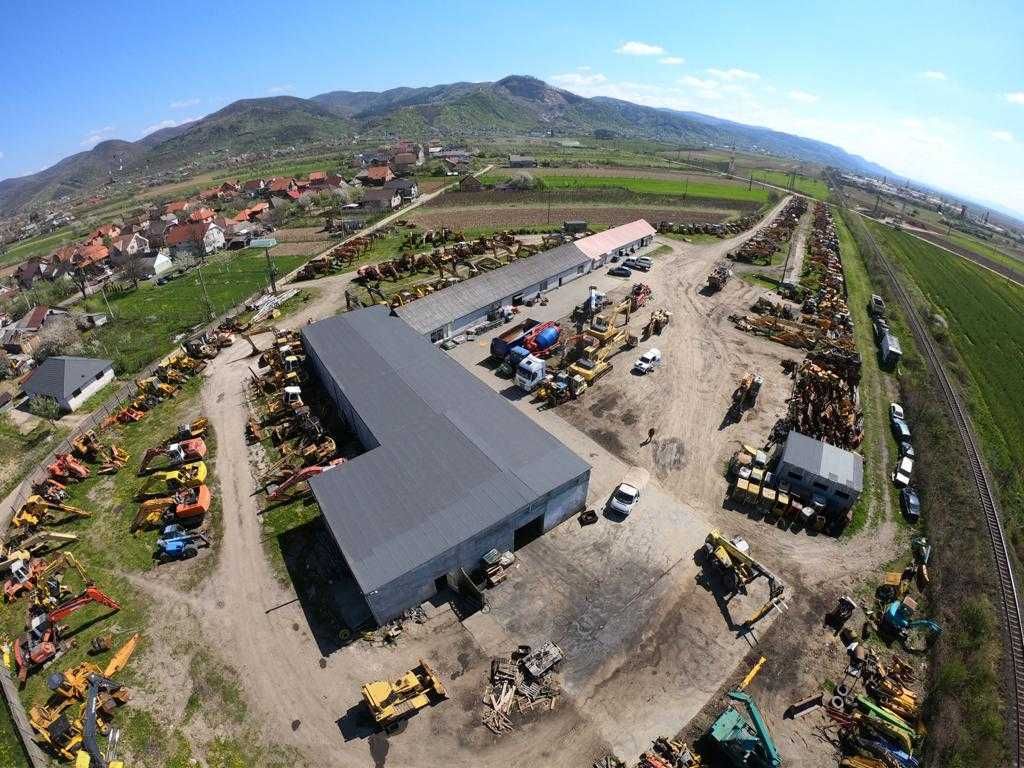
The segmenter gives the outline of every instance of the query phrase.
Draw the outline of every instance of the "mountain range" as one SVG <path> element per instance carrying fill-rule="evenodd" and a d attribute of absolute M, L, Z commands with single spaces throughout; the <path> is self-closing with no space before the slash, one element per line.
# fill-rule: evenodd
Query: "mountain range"
<path fill-rule="evenodd" d="M 877 176 L 889 173 L 884 168 L 828 143 L 695 113 L 654 108 L 605 97 L 585 98 L 528 76 L 509 76 L 495 82 L 464 82 L 428 87 L 401 87 L 383 91 L 332 91 L 308 99 L 286 96 L 240 100 L 193 122 L 156 131 L 135 142 L 109 140 L 66 158 L 37 174 L 0 181 L 0 215 L 9 216 L 45 201 L 88 191 L 106 182 L 114 174 L 130 174 L 174 168 L 195 159 L 197 154 L 219 151 L 231 155 L 280 147 L 341 141 L 356 136 L 388 135 L 423 140 L 432 137 L 469 140 L 529 134 L 642 138 L 693 146 L 733 146 L 740 151 L 758 151 Z"/>

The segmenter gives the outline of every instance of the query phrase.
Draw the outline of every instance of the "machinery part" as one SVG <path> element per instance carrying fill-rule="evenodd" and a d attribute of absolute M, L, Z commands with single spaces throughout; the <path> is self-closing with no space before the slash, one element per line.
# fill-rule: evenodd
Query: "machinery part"
<path fill-rule="evenodd" d="M 121 685 L 102 675 L 94 674 L 89 676 L 89 686 L 84 711 L 81 743 L 83 748 L 76 757 L 76 768 L 84 765 L 87 768 L 123 768 L 123 764 L 118 761 L 109 761 L 100 749 L 97 741 L 98 727 L 97 702 L 101 692 L 113 693 L 121 689 Z M 88 756 L 88 762 L 84 761 L 82 757 L 82 750 Z"/>
<path fill-rule="evenodd" d="M 731 540 L 727 539 L 717 530 L 712 530 L 705 540 L 704 551 L 709 561 L 718 567 L 721 572 L 728 575 L 733 581 L 731 591 L 736 593 L 758 578 L 763 577 L 768 581 L 769 591 L 768 600 L 744 624 L 750 626 L 774 608 L 780 607 L 784 599 L 786 584 L 771 571 L 748 554 L 746 550 L 746 542 L 739 538 Z"/>
<path fill-rule="evenodd" d="M 731 765 L 737 768 L 779 768 L 782 764 L 781 756 L 760 711 L 752 697 L 743 691 L 735 690 L 728 694 L 729 698 L 744 705 L 750 718 L 749 722 L 732 706 L 726 708 L 713 724 L 708 735 Z"/>
<path fill-rule="evenodd" d="M 171 525 L 166 527 L 157 541 L 154 557 L 162 563 L 166 563 L 171 561 L 188 559 L 197 556 L 199 548 L 205 548 L 210 546 L 210 541 L 203 533 L 188 533 L 179 525 Z"/>
<path fill-rule="evenodd" d="M 142 503 L 131 526 L 131 532 L 172 523 L 183 523 L 193 526 L 198 525 L 209 510 L 212 500 L 212 495 L 205 483 L 195 487 L 181 489 L 172 496 L 149 499 Z"/>
<path fill-rule="evenodd" d="M 361 689 L 363 701 L 377 724 L 383 727 L 387 727 L 433 703 L 447 698 L 447 691 L 439 677 L 425 661 L 420 659 L 417 666 L 395 681 L 374 681 L 364 684 Z"/>
<path fill-rule="evenodd" d="M 52 502 L 38 495 L 31 495 L 14 515 L 11 520 L 11 525 L 16 528 L 26 527 L 33 530 L 44 521 L 56 524 L 78 517 L 90 517 L 91 513 L 76 507 L 60 503 Z M 53 512 L 62 512 L 68 516 L 59 520 L 54 519 Z"/>

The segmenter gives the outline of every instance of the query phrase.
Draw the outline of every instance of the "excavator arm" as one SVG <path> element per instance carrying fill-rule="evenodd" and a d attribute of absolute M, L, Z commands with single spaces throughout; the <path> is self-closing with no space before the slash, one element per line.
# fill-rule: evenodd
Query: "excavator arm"
<path fill-rule="evenodd" d="M 99 694 L 103 692 L 114 693 L 120 689 L 121 685 L 108 677 L 96 674 L 91 674 L 88 679 L 88 691 L 84 709 L 82 740 L 82 745 L 89 758 L 89 762 L 83 763 L 90 768 L 108 768 L 108 761 L 99 747 L 97 739 L 98 729 L 98 720 L 97 709 Z M 84 761 L 76 760 L 76 766 Z"/>
<path fill-rule="evenodd" d="M 89 585 L 84 592 L 59 606 L 49 613 L 49 618 L 52 623 L 56 623 L 68 617 L 82 608 L 94 602 L 105 606 L 115 611 L 121 610 L 119 604 L 96 587 Z"/>
<path fill-rule="evenodd" d="M 782 764 L 782 758 L 756 703 L 750 695 L 742 691 L 736 690 L 728 693 L 729 698 L 743 704 L 746 708 L 764 754 L 765 764 L 771 768 L 779 768 Z"/>

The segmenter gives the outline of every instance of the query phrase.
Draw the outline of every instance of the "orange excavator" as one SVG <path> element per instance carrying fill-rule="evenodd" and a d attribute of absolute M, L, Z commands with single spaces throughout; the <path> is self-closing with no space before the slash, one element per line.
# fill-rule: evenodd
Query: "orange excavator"
<path fill-rule="evenodd" d="M 53 659 L 69 647 L 67 642 L 61 638 L 67 630 L 61 626 L 60 622 L 88 605 L 95 603 L 109 607 L 113 613 L 120 610 L 119 604 L 92 584 L 88 584 L 81 593 L 63 602 L 49 611 L 34 605 L 30 608 L 29 629 L 14 642 L 14 653 L 19 680 L 23 685 L 29 674 Z"/>
<path fill-rule="evenodd" d="M 76 481 L 83 480 L 90 476 L 90 471 L 86 466 L 69 454 L 57 454 L 54 461 L 47 468 L 51 478 L 59 482 Z"/>
<path fill-rule="evenodd" d="M 148 500 L 142 503 L 131 527 L 132 532 L 145 528 L 157 527 L 168 524 L 177 523 L 189 527 L 193 527 L 201 523 L 211 504 L 211 491 L 204 483 L 195 487 L 184 488 L 172 495 Z"/>
<path fill-rule="evenodd" d="M 166 469 L 202 459 L 206 456 L 207 448 L 205 441 L 200 437 L 196 437 L 151 448 L 146 451 L 137 474 L 141 477 L 151 471 Z M 154 461 L 162 456 L 167 460 L 156 467 L 151 466 Z"/>
<path fill-rule="evenodd" d="M 339 458 L 322 465 L 316 465 L 302 468 L 292 472 L 288 475 L 278 484 L 272 483 L 267 486 L 267 502 L 276 502 L 286 498 L 289 489 L 314 477 L 336 466 L 345 463 L 346 459 Z"/>
<path fill-rule="evenodd" d="M 44 582 L 53 579 L 57 593 L 64 589 L 60 583 L 58 575 L 69 567 L 76 570 L 84 582 L 88 581 L 83 566 L 71 553 L 61 553 L 48 561 L 42 558 L 32 558 L 28 560 L 18 559 L 11 566 L 11 576 L 3 585 L 4 597 L 8 602 L 17 600 L 20 595 L 34 590 Z"/>

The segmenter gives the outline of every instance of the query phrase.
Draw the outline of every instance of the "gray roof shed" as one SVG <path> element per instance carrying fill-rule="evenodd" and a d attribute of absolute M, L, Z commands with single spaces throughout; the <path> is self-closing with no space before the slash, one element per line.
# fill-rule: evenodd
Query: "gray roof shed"
<path fill-rule="evenodd" d="M 59 401 L 65 401 L 71 398 L 74 391 L 83 388 L 112 366 L 111 360 L 69 356 L 52 356 L 44 360 L 34 371 L 22 386 L 23 390 L 27 395 L 51 397 Z"/>
<path fill-rule="evenodd" d="M 491 528 L 539 498 L 589 471 L 589 465 L 436 347 L 383 307 L 370 307 L 320 321 L 302 330 L 304 344 L 326 369 L 376 441 L 367 452 L 310 480 L 310 484 L 328 525 L 364 593 L 370 593 Z"/>
<path fill-rule="evenodd" d="M 811 474 L 844 486 L 858 493 L 863 490 L 863 459 L 860 455 L 807 436 L 792 430 L 788 436 L 780 462 L 794 467 L 798 467 Z"/>
<path fill-rule="evenodd" d="M 573 268 L 591 263 L 591 259 L 573 242 L 515 261 L 508 265 L 455 284 L 396 309 L 394 313 L 421 334 L 427 334 L 475 311 L 506 299 L 546 280 Z"/>

